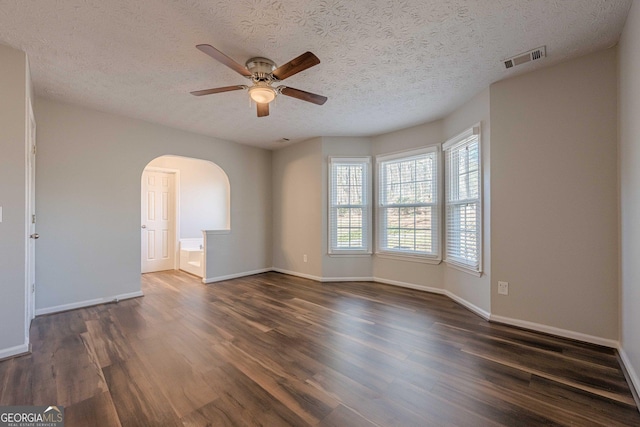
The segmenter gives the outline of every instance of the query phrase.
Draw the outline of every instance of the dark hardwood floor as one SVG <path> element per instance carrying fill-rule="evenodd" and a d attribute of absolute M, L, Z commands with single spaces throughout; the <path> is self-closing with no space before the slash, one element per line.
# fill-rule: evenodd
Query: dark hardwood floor
<path fill-rule="evenodd" d="M 273 272 L 204 286 L 196 278 L 177 271 L 142 275 L 144 298 L 39 317 L 32 324 L 33 354 L 0 362 L 0 405 L 65 405 L 66 426 L 338 426 L 524 426 L 547 425 L 601 426 L 640 426 L 640 416 L 613 350 L 539 334 L 487 322 L 443 296 L 372 283 L 319 283 Z"/>

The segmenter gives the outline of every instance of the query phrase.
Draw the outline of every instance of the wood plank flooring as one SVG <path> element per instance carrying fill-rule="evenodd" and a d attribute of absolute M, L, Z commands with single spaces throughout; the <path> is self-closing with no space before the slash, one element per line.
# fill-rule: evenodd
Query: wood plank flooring
<path fill-rule="evenodd" d="M 443 296 L 367 282 L 325 284 L 276 273 L 267 273 L 205 286 L 188 274 L 173 271 L 142 275 L 144 298 L 39 317 L 32 324 L 33 354 L 0 362 L 0 405 L 65 405 L 66 426 L 317 426 L 321 427 L 426 426 L 534 426 L 538 425 L 617 426 L 640 426 L 640 416 L 613 350 L 487 322 Z"/>

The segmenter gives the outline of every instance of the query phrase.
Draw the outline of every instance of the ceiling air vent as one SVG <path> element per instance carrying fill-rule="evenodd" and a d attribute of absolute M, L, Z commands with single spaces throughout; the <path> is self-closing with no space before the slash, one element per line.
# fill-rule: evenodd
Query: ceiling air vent
<path fill-rule="evenodd" d="M 504 64 L 507 70 L 515 66 L 523 64 L 531 61 L 538 60 L 546 56 L 546 45 L 508 59 L 504 60 Z"/>

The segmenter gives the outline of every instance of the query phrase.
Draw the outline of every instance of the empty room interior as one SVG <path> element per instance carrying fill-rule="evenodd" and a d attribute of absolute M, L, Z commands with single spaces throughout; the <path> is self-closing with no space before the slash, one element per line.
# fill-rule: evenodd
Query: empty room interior
<path fill-rule="evenodd" d="M 145 0 L 0 0 L 0 413 L 16 406 L 58 408 L 66 426 L 640 426 L 640 5 L 637 0 L 371 0 Z"/>

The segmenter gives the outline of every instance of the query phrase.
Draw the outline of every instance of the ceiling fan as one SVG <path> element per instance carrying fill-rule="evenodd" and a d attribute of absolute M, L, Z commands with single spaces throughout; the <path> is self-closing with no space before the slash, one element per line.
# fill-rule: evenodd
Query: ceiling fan
<path fill-rule="evenodd" d="M 306 52 L 278 68 L 271 59 L 260 57 L 255 57 L 248 60 L 244 67 L 220 51 L 208 44 L 202 44 L 195 46 L 200 50 L 253 82 L 251 86 L 243 85 L 228 86 L 190 92 L 193 96 L 200 96 L 238 90 L 247 89 L 251 98 L 257 105 L 257 117 L 269 116 L 269 103 L 275 99 L 277 95 L 281 94 L 319 105 L 323 105 L 327 101 L 327 97 L 282 85 L 273 88 L 274 84 L 320 63 L 319 59 L 311 52 Z"/>

